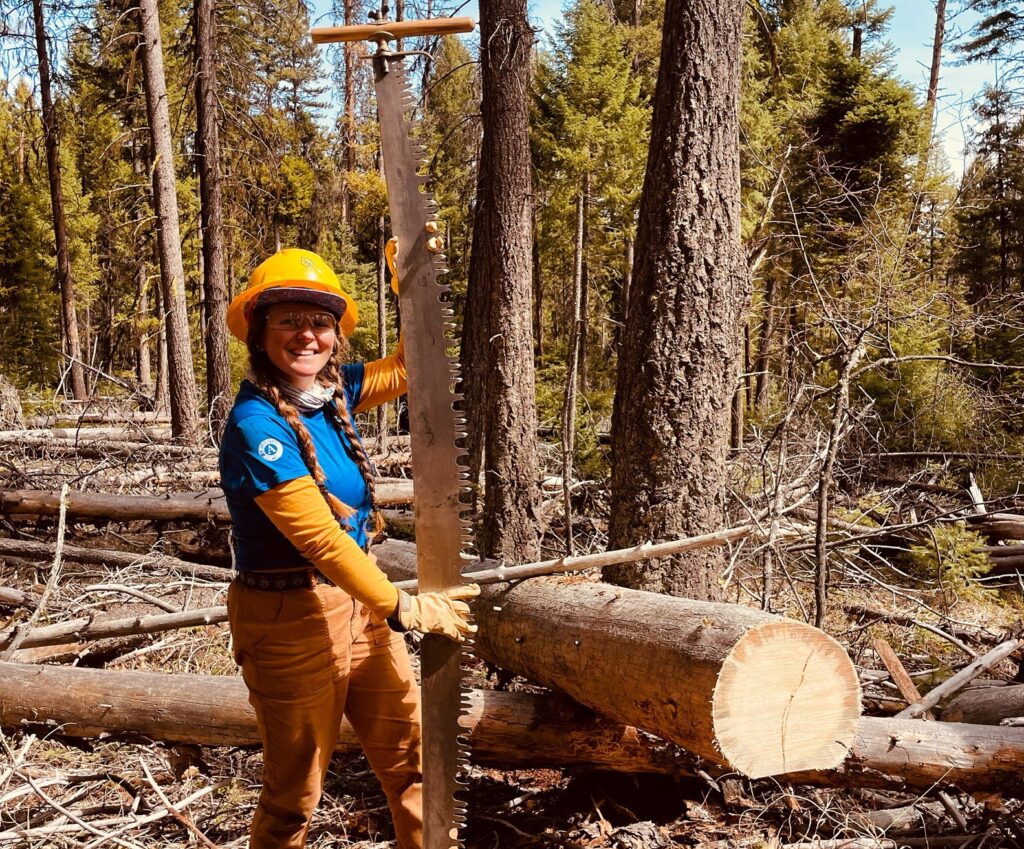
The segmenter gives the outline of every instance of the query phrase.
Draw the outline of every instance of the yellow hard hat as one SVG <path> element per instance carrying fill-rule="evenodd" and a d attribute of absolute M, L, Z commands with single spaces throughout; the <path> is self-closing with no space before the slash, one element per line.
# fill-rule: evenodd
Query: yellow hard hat
<path fill-rule="evenodd" d="M 294 248 L 287 248 L 279 251 L 264 261 L 252 272 L 246 288 L 233 299 L 228 308 L 227 321 L 230 332 L 243 342 L 247 341 L 250 322 L 254 309 L 274 303 L 291 302 L 311 303 L 328 310 L 338 317 L 341 331 L 346 336 L 350 336 L 358 321 L 358 309 L 356 303 L 342 288 L 338 277 L 321 257 L 310 251 Z"/>

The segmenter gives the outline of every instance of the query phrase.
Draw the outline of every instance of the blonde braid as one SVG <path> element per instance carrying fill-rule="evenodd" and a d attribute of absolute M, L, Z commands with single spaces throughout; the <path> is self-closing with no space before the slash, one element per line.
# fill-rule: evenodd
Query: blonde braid
<path fill-rule="evenodd" d="M 347 352 L 347 345 L 338 344 L 330 360 L 320 374 L 334 386 L 334 406 L 338 415 L 338 420 L 355 454 L 354 460 L 362 475 L 369 496 L 371 513 L 373 520 L 373 535 L 381 534 L 385 525 L 376 497 L 376 471 L 352 422 L 342 384 L 340 365 L 344 357 L 343 347 Z"/>

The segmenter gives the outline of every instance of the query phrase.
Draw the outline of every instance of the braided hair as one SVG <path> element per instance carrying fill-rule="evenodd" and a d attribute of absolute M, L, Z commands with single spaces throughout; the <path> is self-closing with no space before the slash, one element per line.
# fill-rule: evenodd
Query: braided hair
<path fill-rule="evenodd" d="M 336 519 L 345 527 L 352 528 L 351 518 L 355 512 L 329 491 L 326 485 L 326 476 L 319 463 L 313 441 L 296 407 L 288 401 L 279 388 L 280 376 L 262 346 L 266 323 L 267 309 L 258 309 L 251 318 L 247 342 L 252 380 L 295 433 L 302 458 L 313 479 Z M 372 535 L 377 535 L 384 529 L 384 522 L 376 497 L 376 471 L 353 425 L 344 393 L 341 372 L 341 367 L 350 349 L 346 338 L 339 331 L 330 359 L 316 376 L 320 383 L 334 387 L 333 408 L 336 422 L 343 430 L 352 449 L 352 457 L 362 476 L 370 499 L 372 520 Z"/>

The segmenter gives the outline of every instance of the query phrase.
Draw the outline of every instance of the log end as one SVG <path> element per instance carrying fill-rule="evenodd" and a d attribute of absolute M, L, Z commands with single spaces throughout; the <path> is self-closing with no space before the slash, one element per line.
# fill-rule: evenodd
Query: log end
<path fill-rule="evenodd" d="M 843 761 L 854 740 L 861 709 L 860 686 L 854 665 L 841 645 L 819 629 L 791 620 L 775 619 L 750 629 L 733 647 L 722 666 L 714 694 L 712 709 L 717 745 L 727 764 L 752 779 L 800 770 L 836 768 Z"/>

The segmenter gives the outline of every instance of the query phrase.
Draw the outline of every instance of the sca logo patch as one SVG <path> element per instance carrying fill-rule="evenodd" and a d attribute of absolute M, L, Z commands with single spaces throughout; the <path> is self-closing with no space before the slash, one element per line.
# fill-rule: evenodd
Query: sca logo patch
<path fill-rule="evenodd" d="M 267 462 L 274 462 L 282 456 L 283 452 L 283 447 L 281 442 L 273 438 L 269 438 L 262 441 L 259 445 L 257 450 L 260 457 Z"/>

